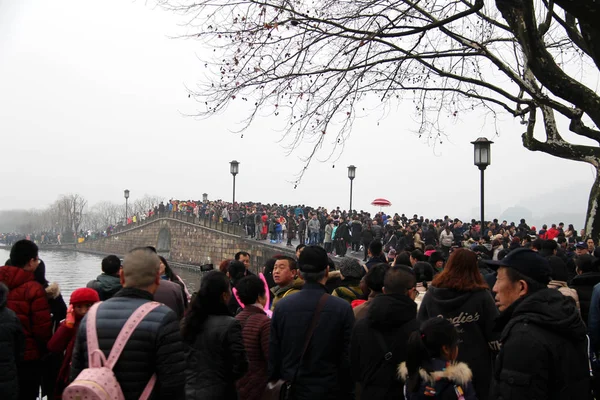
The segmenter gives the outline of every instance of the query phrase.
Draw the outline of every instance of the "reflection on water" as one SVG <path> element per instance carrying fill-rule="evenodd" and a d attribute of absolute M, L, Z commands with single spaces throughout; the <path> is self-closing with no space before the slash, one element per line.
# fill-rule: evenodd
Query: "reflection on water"
<path fill-rule="evenodd" d="M 64 300 L 68 304 L 72 292 L 76 289 L 85 287 L 89 281 L 95 279 L 101 272 L 101 263 L 103 256 L 89 254 L 70 251 L 47 251 L 41 250 L 39 256 L 44 262 L 46 266 L 46 279 L 50 282 L 56 282 L 59 284 Z M 190 291 L 195 289 L 195 284 L 198 279 L 198 275 L 193 273 L 178 270 L 176 273 L 180 274 L 183 280 L 188 284 Z M 0 265 L 4 265 L 10 254 L 9 250 L 4 249 L 0 249 Z"/>

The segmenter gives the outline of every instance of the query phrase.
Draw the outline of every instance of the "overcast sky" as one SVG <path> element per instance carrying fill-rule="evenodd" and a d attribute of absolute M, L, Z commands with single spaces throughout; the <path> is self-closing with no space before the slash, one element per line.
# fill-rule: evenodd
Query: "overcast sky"
<path fill-rule="evenodd" d="M 289 156 L 278 141 L 282 133 L 272 130 L 268 119 L 261 119 L 242 136 L 232 132 L 240 126 L 241 110 L 231 107 L 225 114 L 202 120 L 184 116 L 195 112 L 197 104 L 187 97 L 186 86 L 193 88 L 203 70 L 202 60 L 211 54 L 197 42 L 169 38 L 180 33 L 178 17 L 154 8 L 142 1 L 105 0 L 96 2 L 27 0 L 0 0 L 0 131 L 2 154 L 3 188 L 0 192 L 0 210 L 45 207 L 61 194 L 79 193 L 92 204 L 104 200 L 123 202 L 123 188 L 131 190 L 131 199 L 147 194 L 184 199 L 199 199 L 205 191 L 211 199 L 231 199 L 232 180 L 228 165 L 233 158 L 241 162 L 236 196 L 238 200 L 348 207 L 349 189 L 346 166 L 357 165 L 354 193 L 354 208 L 373 210 L 369 202 L 380 196 L 393 202 L 392 212 L 440 217 L 446 214 L 463 218 L 479 216 L 479 171 L 473 164 L 472 141 L 482 135 L 494 140 L 491 165 L 486 171 L 486 217 L 496 217 L 507 208 L 518 205 L 526 206 L 537 216 L 562 211 L 576 214 L 576 228 L 582 227 L 588 193 L 594 177 L 591 167 L 523 149 L 520 138 L 524 126 L 506 115 L 500 123 L 500 136 L 495 138 L 490 122 L 478 113 L 466 115 L 447 125 L 448 140 L 433 149 L 414 134 L 417 127 L 410 102 L 384 115 L 378 111 L 368 118 L 358 119 L 340 160 L 314 163 L 296 190 L 291 182 L 303 165 L 300 158 L 306 155 L 306 146 Z"/>

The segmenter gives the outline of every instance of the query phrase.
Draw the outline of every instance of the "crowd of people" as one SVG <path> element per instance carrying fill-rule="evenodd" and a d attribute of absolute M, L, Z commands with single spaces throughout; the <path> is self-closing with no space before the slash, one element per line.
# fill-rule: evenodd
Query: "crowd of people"
<path fill-rule="evenodd" d="M 540 232 L 522 222 L 517 226 L 492 221 L 482 230 L 451 219 L 430 222 L 377 215 L 370 224 L 358 215 L 348 218 L 352 223 L 376 232 L 370 242 L 360 242 L 366 249 L 366 263 L 354 257 L 334 258 L 331 246 L 319 246 L 318 234 L 296 246 L 296 257 L 277 255 L 261 266 L 251 266 L 252 255 L 242 250 L 203 275 L 197 292 L 191 295 L 184 283 L 152 246 L 133 249 L 122 260 L 113 255 L 103 258 L 98 276 L 72 294 L 67 308 L 56 283 L 48 283 L 36 243 L 25 239 L 13 243 L 9 259 L 0 269 L 0 399 L 34 400 L 41 394 L 55 399 L 94 398 L 98 390 L 121 394 L 126 399 L 226 399 L 257 400 L 267 398 L 314 399 L 592 399 L 598 392 L 596 374 L 600 372 L 596 358 L 600 343 L 600 252 L 593 240 L 581 241 L 571 227 L 553 226 Z M 338 229 L 348 223 L 342 213 L 329 215 Z M 106 379 L 105 368 L 112 369 L 115 378 Z M 346 245 L 353 251 L 361 251 L 352 240 Z"/>

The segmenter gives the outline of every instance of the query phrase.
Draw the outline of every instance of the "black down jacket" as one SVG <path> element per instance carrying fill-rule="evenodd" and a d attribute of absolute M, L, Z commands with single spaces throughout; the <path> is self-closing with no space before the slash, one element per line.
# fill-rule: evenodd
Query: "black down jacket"
<path fill-rule="evenodd" d="M 501 342 L 502 346 L 496 361 L 493 386 L 490 398 L 496 400 L 529 400 L 536 399 L 559 400 L 590 400 L 590 380 L 588 362 L 586 328 L 572 300 L 554 289 L 543 289 L 515 302 L 502 313 L 497 321 L 496 329 L 502 328 Z"/>
<path fill-rule="evenodd" d="M 157 382 L 151 399 L 179 400 L 184 398 L 185 366 L 184 349 L 179 328 L 179 322 L 175 313 L 166 306 L 162 305 L 150 312 L 142 321 L 131 336 L 113 370 L 120 384 L 126 399 L 138 399 L 153 373 L 157 373 Z M 153 299 L 152 294 L 143 290 L 132 288 L 124 288 L 99 306 L 97 317 L 97 334 L 100 348 L 107 358 L 118 334 L 126 321 L 139 306 Z M 83 318 L 79 328 L 72 361 L 70 380 L 74 380 L 80 372 L 88 366 L 88 360 L 86 334 L 87 317 Z"/>
<path fill-rule="evenodd" d="M 358 321 L 354 328 L 351 341 L 351 361 L 353 378 L 361 387 L 361 399 L 387 399 L 404 400 L 404 383 L 399 378 L 396 371 L 398 365 L 406 360 L 407 341 L 411 333 L 419 329 L 419 324 L 416 319 L 417 313 L 417 304 L 407 296 L 402 294 L 376 295 L 370 302 L 367 317 Z M 391 357 L 385 358 L 387 352 L 391 353 Z"/>
<path fill-rule="evenodd" d="M 242 334 L 241 324 L 235 318 L 225 315 L 211 315 L 204 323 L 201 332 L 190 345 L 185 346 L 187 366 L 186 373 L 186 399 L 211 399 L 234 400 L 238 398 L 235 382 L 246 374 L 248 365 Z"/>
<path fill-rule="evenodd" d="M 18 398 L 17 363 L 22 360 L 24 352 L 25 340 L 24 334 L 19 320 L 15 313 L 6 307 L 8 289 L 4 284 L 0 283 L 0 372 L 0 399 L 5 400 L 15 400 Z"/>

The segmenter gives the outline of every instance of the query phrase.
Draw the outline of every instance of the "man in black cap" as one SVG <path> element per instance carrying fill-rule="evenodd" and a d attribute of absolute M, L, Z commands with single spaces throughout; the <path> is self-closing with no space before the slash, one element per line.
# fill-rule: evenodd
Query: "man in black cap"
<path fill-rule="evenodd" d="M 502 347 L 497 359 L 491 398 L 516 400 L 521 399 L 590 399 L 590 380 L 588 364 L 586 328 L 571 298 L 565 297 L 558 290 L 546 288 L 552 274 L 548 260 L 529 249 L 520 248 L 512 251 L 502 261 L 485 261 L 498 266 L 497 281 L 493 288 L 497 305 L 501 313 L 496 323 L 496 330 L 502 330 L 501 339 Z"/>
<path fill-rule="evenodd" d="M 575 253 L 577 256 L 590 254 L 588 247 L 589 246 L 585 243 L 587 242 L 578 242 L 575 247 Z"/>
<path fill-rule="evenodd" d="M 350 369 L 349 347 L 354 321 L 354 315 L 350 304 L 342 299 L 326 294 L 325 284 L 327 280 L 329 271 L 327 252 L 319 246 L 308 246 L 303 249 L 298 261 L 298 266 L 305 283 L 301 290 L 292 296 L 281 299 L 277 304 L 272 318 L 269 348 L 269 377 L 271 381 L 281 379 L 292 383 L 292 398 L 298 400 L 306 399 L 317 400 L 353 398 L 353 386 Z M 311 336 L 310 331 L 314 315 L 325 293 L 324 303 Z M 311 338 L 304 356 L 303 351 L 307 337 Z"/>

